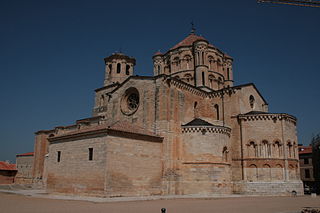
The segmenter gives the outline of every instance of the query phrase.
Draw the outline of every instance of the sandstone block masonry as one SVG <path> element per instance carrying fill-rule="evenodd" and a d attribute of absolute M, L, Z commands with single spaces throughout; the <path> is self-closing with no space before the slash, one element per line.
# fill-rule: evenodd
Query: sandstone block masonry
<path fill-rule="evenodd" d="M 275 195 L 286 195 L 295 192 L 302 195 L 302 184 L 299 178 L 299 168 L 297 151 L 296 120 L 294 116 L 283 113 L 268 113 L 268 104 L 253 83 L 234 86 L 232 63 L 233 59 L 202 37 L 192 33 L 183 40 L 165 53 L 158 52 L 153 56 L 154 68 L 154 76 L 134 76 L 135 59 L 121 53 L 117 53 L 105 58 L 105 77 L 103 87 L 95 89 L 95 101 L 92 117 L 76 121 L 74 125 L 57 127 L 51 130 L 43 130 L 36 133 L 35 154 L 33 172 L 34 181 L 43 181 L 50 193 L 66 193 L 113 197 L 120 196 L 177 195 L 209 195 L 238 193 L 242 194 Z"/>

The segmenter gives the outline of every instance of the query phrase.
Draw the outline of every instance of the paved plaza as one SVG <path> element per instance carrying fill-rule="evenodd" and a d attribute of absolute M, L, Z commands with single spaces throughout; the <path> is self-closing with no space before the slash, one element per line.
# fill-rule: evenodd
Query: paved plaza
<path fill-rule="evenodd" d="M 174 199 L 169 199 L 141 201 L 100 202 L 56 199 L 27 196 L 25 195 L 0 192 L 0 213 L 7 213 L 70 213 L 74 212 L 79 213 L 159 213 L 161 208 L 166 208 L 168 213 L 296 213 L 300 212 L 303 207 L 320 207 L 320 197 L 303 196 L 295 197 L 240 197 L 224 198 Z"/>

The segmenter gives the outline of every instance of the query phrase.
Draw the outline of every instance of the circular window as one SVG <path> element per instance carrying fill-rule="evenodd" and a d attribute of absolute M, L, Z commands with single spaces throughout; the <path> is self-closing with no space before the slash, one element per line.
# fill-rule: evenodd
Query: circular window
<path fill-rule="evenodd" d="M 132 114 L 138 109 L 139 105 L 139 93 L 137 89 L 135 88 L 130 88 L 126 90 L 121 100 L 121 109 L 122 113 L 127 114 L 125 115 L 130 115 Z"/>

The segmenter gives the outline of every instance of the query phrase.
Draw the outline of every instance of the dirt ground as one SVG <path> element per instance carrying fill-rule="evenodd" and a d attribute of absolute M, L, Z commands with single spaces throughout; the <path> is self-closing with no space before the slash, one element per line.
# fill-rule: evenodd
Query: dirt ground
<path fill-rule="evenodd" d="M 0 193 L 0 213 L 86 213 L 161 213 L 160 208 L 166 208 L 168 213 L 296 213 L 300 212 L 303 207 L 320 207 L 320 197 L 313 198 L 309 196 L 297 197 L 248 197 L 230 198 L 208 199 L 184 199 L 164 200 L 142 201 L 117 202 L 99 203 L 84 201 L 78 201 L 58 200 L 41 198 L 37 198 L 13 194 Z"/>

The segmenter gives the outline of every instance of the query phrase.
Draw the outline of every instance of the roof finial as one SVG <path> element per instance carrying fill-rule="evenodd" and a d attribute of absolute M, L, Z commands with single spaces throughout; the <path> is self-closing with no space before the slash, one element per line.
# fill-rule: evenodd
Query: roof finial
<path fill-rule="evenodd" d="M 191 28 L 192 26 L 190 34 L 195 34 L 195 30 L 196 30 L 194 26 L 194 22 L 192 20 L 191 23 Z"/>

